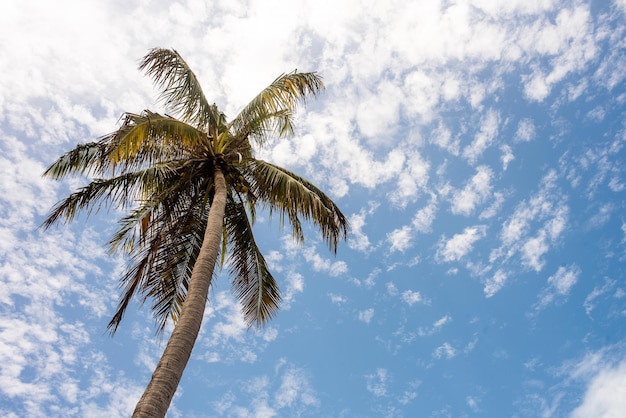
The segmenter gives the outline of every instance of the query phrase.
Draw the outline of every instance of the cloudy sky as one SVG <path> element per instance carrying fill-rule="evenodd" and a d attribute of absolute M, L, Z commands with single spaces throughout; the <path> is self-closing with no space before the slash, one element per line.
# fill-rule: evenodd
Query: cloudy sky
<path fill-rule="evenodd" d="M 201 81 L 208 98 L 232 116 L 279 74 L 294 70 L 319 72 L 324 78 L 327 90 L 298 113 L 296 137 L 271 143 L 257 155 L 304 175 L 329 193 L 351 220 L 352 233 L 334 258 L 312 228 L 303 247 L 297 245 L 266 215 L 259 216 L 255 233 L 284 293 L 281 312 L 264 330 L 247 330 L 231 294 L 227 275 L 221 276 L 212 290 L 201 334 L 169 413 L 171 417 L 617 417 L 626 409 L 626 148 L 626 0 L 427 0 L 405 1 L 334 0 L 297 1 L 4 0 L 0 8 L 0 415 L 8 417 L 129 416 L 164 347 L 147 307 L 134 305 L 114 339 L 105 330 L 116 304 L 123 261 L 107 255 L 104 245 L 122 213 L 115 209 L 44 232 L 38 228 L 51 205 L 88 180 L 79 177 L 60 184 L 40 177 L 45 168 L 63 152 L 115 130 L 123 111 L 161 110 L 151 81 L 136 68 L 150 47 L 174 48 L 188 61 Z"/>

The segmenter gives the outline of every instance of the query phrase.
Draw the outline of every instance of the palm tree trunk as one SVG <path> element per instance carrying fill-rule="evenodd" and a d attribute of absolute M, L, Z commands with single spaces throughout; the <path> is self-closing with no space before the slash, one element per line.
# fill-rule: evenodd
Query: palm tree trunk
<path fill-rule="evenodd" d="M 192 351 L 201 326 L 207 299 L 208 292 L 220 247 L 227 194 L 224 175 L 220 169 L 216 167 L 214 175 L 215 194 L 211 205 L 202 246 L 192 272 L 189 287 L 180 317 L 177 322 L 160 360 L 144 393 L 138 403 L 132 417 L 154 417 L 163 418 L 166 413 Z"/>

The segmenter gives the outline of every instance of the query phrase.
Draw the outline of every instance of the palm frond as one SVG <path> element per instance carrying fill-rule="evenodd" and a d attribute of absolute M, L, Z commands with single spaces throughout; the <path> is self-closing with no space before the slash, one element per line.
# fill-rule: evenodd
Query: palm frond
<path fill-rule="evenodd" d="M 317 95 L 323 88 L 321 77 L 314 73 L 299 73 L 295 71 L 291 73 L 281 75 L 259 94 L 234 118 L 230 124 L 233 134 L 244 133 L 262 145 L 273 133 L 282 136 L 293 134 L 293 114 L 299 102 L 304 102 L 309 95 Z"/>
<path fill-rule="evenodd" d="M 66 153 L 46 169 L 42 176 L 59 179 L 71 174 L 79 174 L 83 175 L 92 172 L 93 168 L 98 165 L 102 157 L 106 147 L 104 143 L 100 142 L 92 142 L 84 144 L 79 144 L 72 150 Z"/>
<path fill-rule="evenodd" d="M 280 298 L 280 293 L 278 285 L 268 269 L 266 262 L 255 241 L 251 226 L 246 211 L 244 203 L 231 195 L 226 205 L 225 228 L 230 244 L 229 264 L 233 278 L 232 283 L 233 292 L 240 303 L 244 317 L 249 326 L 255 325 L 262 326 L 271 319 L 278 309 Z"/>
<path fill-rule="evenodd" d="M 188 155 L 192 150 L 206 147 L 207 141 L 206 135 L 194 127 L 176 119 L 146 110 L 140 115 L 129 113 L 125 115 L 123 124 L 120 129 L 104 138 L 108 141 L 107 157 L 112 167 L 120 165 L 125 169 L 132 169 L 147 164 L 151 164 L 166 159 L 185 156 L 185 151 Z"/>
<path fill-rule="evenodd" d="M 196 186 L 187 181 L 177 178 L 167 192 L 148 201 L 121 222 L 121 227 L 111 240 L 109 245 L 119 245 L 119 241 L 125 241 L 130 259 L 126 272 L 120 281 L 123 291 L 115 314 L 108 327 L 113 334 L 123 317 L 129 302 L 137 292 L 141 293 L 143 303 L 149 298 L 153 300 L 152 311 L 158 326 L 157 331 L 162 332 L 169 318 L 177 319 L 185 298 L 192 269 L 200 249 L 208 214 L 208 205 L 204 205 L 208 179 L 198 180 Z M 150 223 L 147 228 L 143 228 L 142 219 L 150 212 Z"/>
<path fill-rule="evenodd" d="M 271 213 L 278 211 L 283 223 L 285 215 L 289 219 L 295 238 L 301 240 L 303 236 L 301 227 L 300 216 L 307 220 L 311 221 L 319 228 L 322 235 L 332 251 L 336 253 L 339 240 L 346 238 L 349 230 L 349 222 L 334 202 L 319 189 L 303 178 L 285 169 L 261 160 L 253 160 L 250 164 L 251 172 L 254 178 L 253 191 L 260 201 L 269 207 Z"/>
<path fill-rule="evenodd" d="M 108 207 L 112 205 L 126 207 L 133 203 L 141 194 L 141 190 L 149 190 L 165 176 L 170 172 L 170 168 L 165 164 L 160 164 L 139 171 L 127 173 L 107 179 L 95 179 L 89 184 L 83 187 L 55 205 L 42 225 L 45 230 L 60 220 L 71 222 L 79 211 L 86 211 L 89 216 L 93 211 L 97 212 L 104 206 Z"/>
<path fill-rule="evenodd" d="M 156 85 L 163 89 L 160 97 L 169 111 L 177 115 L 183 120 L 199 128 L 206 128 L 210 126 L 216 127 L 224 124 L 225 116 L 219 111 L 215 105 L 209 105 L 196 76 L 177 51 L 168 49 L 156 48 L 149 51 L 139 66 L 140 70 L 145 70 L 146 74 L 153 78 Z"/>

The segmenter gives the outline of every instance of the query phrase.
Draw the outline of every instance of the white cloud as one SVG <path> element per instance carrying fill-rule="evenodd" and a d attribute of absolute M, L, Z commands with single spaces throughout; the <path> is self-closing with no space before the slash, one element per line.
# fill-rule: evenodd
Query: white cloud
<path fill-rule="evenodd" d="M 499 148 L 502 152 L 501 158 L 503 169 L 503 171 L 506 171 L 508 167 L 509 163 L 515 159 L 515 157 L 512 151 L 512 148 L 508 145 L 503 145 Z"/>
<path fill-rule="evenodd" d="M 463 150 L 463 155 L 472 165 L 495 140 L 497 135 L 500 122 L 500 117 L 497 111 L 490 109 L 482 120 L 479 131 L 474 137 L 474 141 Z"/>
<path fill-rule="evenodd" d="M 217 416 L 240 417 L 272 417 L 285 415 L 292 416 L 300 416 L 305 410 L 309 413 L 319 406 L 320 402 L 306 370 L 294 366 L 282 357 L 275 366 L 275 376 L 262 375 L 240 381 L 235 381 L 236 385 L 229 384 L 227 392 L 217 401 L 211 402 L 213 409 Z M 176 411 L 170 410 L 173 415 L 177 416 Z M 238 390 L 244 396 L 239 396 Z M 207 410 L 202 410 L 205 415 Z"/>
<path fill-rule="evenodd" d="M 426 328 L 420 327 L 418 330 L 418 335 L 423 336 L 430 336 L 440 331 L 444 325 L 448 324 L 452 321 L 452 317 L 449 315 L 445 315 L 442 317 L 433 323 L 433 324 L 430 328 Z"/>
<path fill-rule="evenodd" d="M 276 408 L 281 409 L 288 407 L 293 407 L 296 403 L 307 409 L 320 403 L 307 377 L 302 369 L 292 367 L 286 370 L 281 377 L 281 385 L 274 396 Z"/>
<path fill-rule="evenodd" d="M 347 302 L 347 298 L 344 296 L 332 293 L 329 293 L 328 295 L 332 303 L 335 304 L 339 305 L 343 304 Z"/>
<path fill-rule="evenodd" d="M 328 274 L 333 277 L 336 277 L 340 275 L 345 274 L 348 270 L 347 264 L 343 261 L 339 260 L 333 262 L 329 259 L 322 257 L 317 251 L 316 247 L 313 246 L 304 248 L 301 252 L 306 261 L 310 263 L 313 270 L 317 272 L 323 272 Z"/>
<path fill-rule="evenodd" d="M 406 168 L 399 173 L 395 189 L 390 195 L 391 201 L 401 207 L 404 207 L 409 202 L 413 200 L 418 196 L 420 191 L 426 187 L 429 177 L 428 173 L 430 168 L 430 164 L 422 158 L 420 154 L 416 152 L 406 160 Z"/>
<path fill-rule="evenodd" d="M 414 99 L 410 101 L 409 110 L 411 114 L 419 115 L 425 122 L 429 121 L 433 118 L 434 109 L 440 98 L 440 86 L 441 80 L 435 76 L 419 70 L 416 70 L 409 73 L 404 79 L 404 83 L 403 87 L 410 98 Z"/>
<path fill-rule="evenodd" d="M 597 303 L 596 299 L 610 291 L 615 287 L 617 283 L 615 280 L 605 279 L 605 283 L 600 286 L 595 286 L 591 293 L 588 294 L 584 301 L 583 305 L 585 309 L 586 314 L 590 315 L 595 308 Z"/>
<path fill-rule="evenodd" d="M 410 226 L 402 226 L 404 227 L 395 230 L 387 234 L 387 241 L 391 244 L 390 251 L 393 252 L 398 251 L 403 252 L 411 247 L 412 243 L 413 235 L 412 230 Z"/>
<path fill-rule="evenodd" d="M 365 220 L 366 214 L 364 210 L 362 210 L 357 214 L 352 214 L 349 218 L 351 228 L 351 232 L 350 236 L 348 240 L 348 246 L 353 249 L 363 252 L 368 252 L 371 248 L 371 244 L 367 235 L 363 232 L 363 228 L 366 224 Z"/>
<path fill-rule="evenodd" d="M 233 297 L 227 292 L 219 292 L 212 299 L 213 303 L 207 307 L 208 312 L 207 315 L 215 315 L 221 317 L 222 321 L 211 321 L 210 330 L 207 331 L 209 335 L 205 343 L 210 347 L 228 343 L 229 339 L 238 342 L 242 342 L 246 334 L 247 326 L 241 313 L 239 305 Z"/>
<path fill-rule="evenodd" d="M 375 268 L 366 278 L 364 281 L 365 286 L 369 288 L 373 287 L 375 284 L 375 280 L 377 276 L 378 276 L 380 272 L 380 268 Z"/>
<path fill-rule="evenodd" d="M 485 283 L 484 289 L 485 297 L 489 298 L 495 295 L 498 291 L 502 289 L 502 288 L 506 282 L 507 278 L 507 274 L 501 270 L 497 270 L 492 277 L 488 278 Z"/>
<path fill-rule="evenodd" d="M 500 210 L 505 200 L 503 193 L 499 192 L 494 192 L 493 195 L 493 203 L 482 211 L 479 216 L 479 219 L 483 220 L 484 219 L 489 219 L 495 216 Z"/>
<path fill-rule="evenodd" d="M 286 275 L 287 286 L 284 292 L 283 291 L 281 306 L 284 309 L 289 309 L 291 305 L 294 301 L 297 294 L 302 293 L 304 289 L 304 277 L 299 273 L 295 272 L 291 272 Z"/>
<path fill-rule="evenodd" d="M 580 70 L 597 55 L 597 48 L 594 37 L 589 35 L 593 32 L 593 25 L 590 19 L 589 5 L 577 5 L 570 9 L 564 8 L 558 12 L 554 24 L 547 21 L 541 22 L 540 28 L 528 28 L 522 33 L 520 45 L 530 53 L 545 54 L 555 56 L 550 62 L 552 68 L 536 68 L 533 72 L 525 81 L 525 93 L 530 100 L 542 101 L 549 95 L 554 84 L 558 83 L 566 76 L 572 72 Z"/>
<path fill-rule="evenodd" d="M 441 358 L 450 359 L 457 355 L 457 350 L 447 342 L 444 343 L 444 344 L 436 348 L 434 352 L 433 351 L 433 356 L 437 359 L 443 359 Z"/>
<path fill-rule="evenodd" d="M 492 187 L 491 182 L 493 175 L 493 171 L 486 166 L 478 166 L 476 172 L 476 174 L 468 181 L 463 189 L 454 191 L 451 199 L 452 207 L 452 212 L 456 214 L 469 215 L 474 211 L 477 206 L 481 204 L 490 196 Z"/>
<path fill-rule="evenodd" d="M 580 274 L 580 269 L 575 264 L 570 266 L 566 267 L 561 266 L 554 275 L 550 276 L 547 281 L 549 286 L 553 289 L 556 294 L 565 296 L 568 295 L 572 287 L 577 281 Z"/>
<path fill-rule="evenodd" d="M 505 261 L 519 253 L 523 265 L 536 271 L 541 271 L 545 263 L 544 256 L 561 237 L 567 226 L 569 214 L 569 209 L 561 192 L 556 186 L 557 173 L 552 170 L 541 179 L 539 191 L 518 205 L 514 212 L 503 224 L 500 236 L 502 244 L 490 254 L 490 263 L 503 257 Z M 534 235 L 529 236 L 533 226 L 537 229 Z"/>
<path fill-rule="evenodd" d="M 557 272 L 547 279 L 547 285 L 540 294 L 539 300 L 535 306 L 537 310 L 543 309 L 550 304 L 556 301 L 565 299 L 569 294 L 572 288 L 576 283 L 581 273 L 580 269 L 577 265 L 573 264 L 566 267 L 562 266 L 558 268 Z"/>
<path fill-rule="evenodd" d="M 459 261 L 473 249 L 474 243 L 484 237 L 485 237 L 487 228 L 483 225 L 476 225 L 478 226 L 468 227 L 462 232 L 464 233 L 456 234 L 448 240 L 442 239 L 437 252 L 438 258 L 445 262 Z"/>
<path fill-rule="evenodd" d="M 589 228 L 599 228 L 610 220 L 612 214 L 615 208 L 613 203 L 606 203 L 601 206 L 596 213 L 589 219 L 587 223 Z"/>
<path fill-rule="evenodd" d="M 478 402 L 476 398 L 471 396 L 467 396 L 466 398 L 466 402 L 468 406 L 473 412 L 477 412 L 479 410 L 478 403 Z"/>
<path fill-rule="evenodd" d="M 607 368 L 602 370 L 595 375 L 588 386 L 581 404 L 570 414 L 571 418 L 616 418 L 622 415 L 626 408 L 626 361 L 624 361 L 614 368 Z"/>
<path fill-rule="evenodd" d="M 408 290 L 402 293 L 402 300 L 410 306 L 414 305 L 414 304 L 422 301 L 422 297 L 420 293 L 421 292 L 416 292 L 409 290 Z"/>
<path fill-rule="evenodd" d="M 519 13 L 523 16 L 528 15 L 540 14 L 542 12 L 553 10 L 558 4 L 556 0 L 543 0 L 539 1 L 535 0 L 531 1 L 525 0 L 515 0 L 504 2 L 495 2 L 488 0 L 472 0 L 472 4 L 493 17 L 508 16 Z"/>
<path fill-rule="evenodd" d="M 431 133 L 430 142 L 448 151 L 451 155 L 457 156 L 460 152 L 460 139 L 457 137 L 453 138 L 450 130 L 444 125 L 440 122 L 436 129 Z"/>
<path fill-rule="evenodd" d="M 370 374 L 365 376 L 366 384 L 366 389 L 376 397 L 383 397 L 387 396 L 388 392 L 388 386 L 390 382 L 391 378 L 387 369 L 381 368 L 377 369 L 375 374 Z"/>
<path fill-rule="evenodd" d="M 621 416 L 626 408 L 626 360 L 623 356 L 623 347 L 617 346 L 608 346 L 598 351 L 589 353 L 581 360 L 572 365 L 565 365 L 570 377 L 584 382 L 586 387 L 582 401 L 570 414 L 570 418 L 609 418 Z"/>
<path fill-rule="evenodd" d="M 273 250 L 266 253 L 264 257 L 268 265 L 270 271 L 279 273 L 283 271 L 283 254 L 275 250 Z"/>
<path fill-rule="evenodd" d="M 362 311 L 359 311 L 358 315 L 358 319 L 363 322 L 369 325 L 374 315 L 374 311 L 373 307 Z"/>
<path fill-rule="evenodd" d="M 424 233 L 429 232 L 432 230 L 431 226 L 434 221 L 436 216 L 437 206 L 437 198 L 435 194 L 432 194 L 429 203 L 424 207 L 418 210 L 412 220 L 412 225 L 414 229 L 418 232 Z"/>
<path fill-rule="evenodd" d="M 387 293 L 391 296 L 397 296 L 398 294 L 399 293 L 397 288 L 393 282 L 388 282 L 386 285 Z"/>
<path fill-rule="evenodd" d="M 384 80 L 378 84 L 375 92 L 364 94 L 359 98 L 359 104 L 357 108 L 356 120 L 359 128 L 362 134 L 375 144 L 379 141 L 384 140 L 395 131 L 398 124 L 399 112 L 398 110 L 403 98 L 402 90 L 397 86 L 386 80 Z"/>
<path fill-rule="evenodd" d="M 527 240 L 521 248 L 523 264 L 532 268 L 538 272 L 544 267 L 545 262 L 542 258 L 544 254 L 548 252 L 549 248 L 544 231 L 540 231 L 538 235 Z"/>
<path fill-rule="evenodd" d="M 408 404 L 416 398 L 418 394 L 416 391 L 408 390 L 407 390 L 399 397 L 398 398 L 398 402 L 402 405 L 406 405 Z"/>
<path fill-rule="evenodd" d="M 536 128 L 532 120 L 528 118 L 520 120 L 514 137 L 515 141 L 520 142 L 528 142 L 533 140 L 536 136 Z"/>
<path fill-rule="evenodd" d="M 337 277 L 344 274 L 348 272 L 348 266 L 346 262 L 341 260 L 332 263 L 329 271 L 329 275 L 332 277 Z"/>

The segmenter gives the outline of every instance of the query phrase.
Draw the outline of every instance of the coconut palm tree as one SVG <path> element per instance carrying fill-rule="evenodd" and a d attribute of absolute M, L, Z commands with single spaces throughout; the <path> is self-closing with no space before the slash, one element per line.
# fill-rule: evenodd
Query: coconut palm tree
<path fill-rule="evenodd" d="M 147 110 L 139 114 L 127 113 L 122 116 L 120 128 L 94 142 L 80 145 L 63 155 L 46 170 L 44 176 L 59 179 L 72 175 L 89 175 L 93 180 L 57 204 L 42 225 L 47 228 L 59 221 L 70 222 L 81 210 L 88 213 L 112 206 L 120 207 L 129 213 L 119 221 L 119 227 L 109 242 L 110 253 L 122 253 L 129 262 L 121 280 L 122 294 L 116 311 L 108 326 L 112 334 L 116 331 L 131 300 L 138 295 L 142 303 L 150 299 L 159 330 L 163 330 L 171 317 L 174 327 L 163 354 L 133 415 L 140 417 L 164 417 L 176 390 L 200 329 L 206 302 L 217 263 L 228 268 L 232 278 L 232 289 L 241 306 L 243 315 L 249 325 L 262 326 L 277 312 L 280 299 L 279 289 L 255 241 L 252 228 L 256 209 L 261 208 L 289 223 L 295 240 L 303 241 L 302 220 L 310 221 L 319 228 L 321 235 L 335 254 L 339 240 L 346 238 L 349 227 L 347 220 L 333 201 L 307 180 L 283 168 L 255 158 L 253 146 L 263 146 L 272 135 L 282 137 L 293 133 L 294 112 L 299 102 L 322 91 L 323 83 L 317 74 L 293 72 L 279 76 L 230 121 L 214 104 L 209 104 L 194 73 L 175 50 L 153 49 L 143 59 L 140 66 L 162 91 L 160 98 L 171 116 Z"/>

